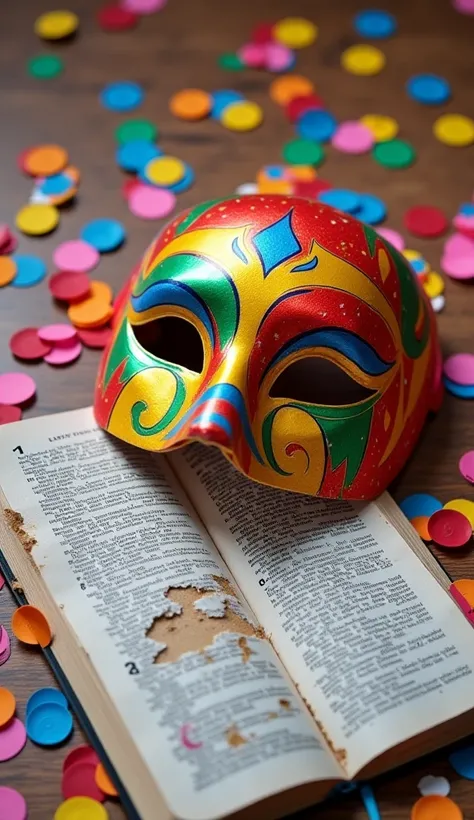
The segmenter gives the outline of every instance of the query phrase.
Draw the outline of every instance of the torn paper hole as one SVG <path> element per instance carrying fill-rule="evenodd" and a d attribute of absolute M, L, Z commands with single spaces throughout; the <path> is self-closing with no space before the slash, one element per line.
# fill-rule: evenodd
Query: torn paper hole
<path fill-rule="evenodd" d="M 203 613 L 209 617 L 223 618 L 225 616 L 226 608 L 226 596 L 222 594 L 212 594 L 198 599 L 194 603 L 194 608 L 198 611 Z"/>
<path fill-rule="evenodd" d="M 237 747 L 247 743 L 247 741 L 240 733 L 235 725 L 231 725 L 225 732 L 225 735 L 228 745 L 233 747 Z"/>
<path fill-rule="evenodd" d="M 164 595 L 180 611 L 167 612 L 155 618 L 145 635 L 159 644 L 158 653 L 155 658 L 156 663 L 174 662 L 187 652 L 202 652 L 211 645 L 217 636 L 227 633 L 236 633 L 242 636 L 264 637 L 263 631 L 257 628 L 230 606 L 225 595 L 223 603 L 224 611 L 222 615 L 210 615 L 202 605 L 203 599 L 217 597 L 214 589 L 206 595 L 203 590 L 191 586 L 184 588 L 171 586 Z M 249 647 L 239 644 L 245 663 L 252 652 Z M 199 607 L 194 606 L 197 602 L 201 603 Z"/>

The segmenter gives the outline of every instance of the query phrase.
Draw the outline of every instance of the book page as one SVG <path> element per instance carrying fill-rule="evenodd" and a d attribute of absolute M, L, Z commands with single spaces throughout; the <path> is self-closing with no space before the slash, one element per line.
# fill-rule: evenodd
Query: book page
<path fill-rule="evenodd" d="M 164 459 L 122 444 L 97 428 L 90 410 L 81 410 L 0 427 L 0 481 L 11 509 L 4 514 L 38 567 L 44 581 L 90 659 L 173 813 L 181 818 L 215 818 L 276 792 L 316 779 L 337 778 L 341 774 L 316 732 L 309 714 L 242 596 L 237 591 L 232 578 Z"/>
<path fill-rule="evenodd" d="M 354 504 L 344 501 L 327 501 L 264 487 L 248 480 L 234 469 L 217 450 L 194 444 L 172 455 L 170 459 L 237 582 L 245 589 L 246 596 L 326 736 L 334 752 L 350 776 L 387 749 L 474 706 L 474 632 L 457 607 L 374 504 Z"/>

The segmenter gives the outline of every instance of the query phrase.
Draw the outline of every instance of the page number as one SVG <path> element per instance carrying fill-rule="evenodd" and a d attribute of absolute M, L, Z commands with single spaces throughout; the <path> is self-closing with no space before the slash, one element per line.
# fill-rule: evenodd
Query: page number
<path fill-rule="evenodd" d="M 17 447 L 13 448 L 13 452 L 17 452 L 21 455 L 25 454 L 21 446 L 19 444 Z"/>

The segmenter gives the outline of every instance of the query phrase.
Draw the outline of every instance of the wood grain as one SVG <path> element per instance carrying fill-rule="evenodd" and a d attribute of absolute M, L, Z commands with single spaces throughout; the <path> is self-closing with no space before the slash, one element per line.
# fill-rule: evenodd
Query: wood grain
<path fill-rule="evenodd" d="M 472 114 L 472 50 L 474 19 L 456 14 L 447 0 L 386 1 L 383 5 L 398 16 L 399 34 L 381 45 L 388 59 L 385 71 L 373 78 L 348 76 L 339 66 L 340 50 L 357 41 L 350 24 L 353 14 L 365 5 L 354 0 L 294 0 L 242 0 L 234 5 L 217 0 L 170 0 L 162 13 L 143 18 L 135 31 L 116 34 L 102 33 L 94 18 L 100 3 L 93 0 L 71 0 L 67 6 L 80 15 L 80 32 L 73 42 L 52 47 L 39 43 L 33 32 L 33 20 L 45 8 L 35 0 L 2 4 L 0 15 L 0 93 L 2 103 L 0 221 L 12 224 L 15 213 L 26 201 L 33 185 L 16 169 L 16 155 L 25 147 L 40 142 L 58 142 L 69 150 L 71 161 L 81 169 L 83 179 L 77 204 L 63 211 L 60 228 L 46 239 L 21 238 L 20 251 L 38 253 L 49 261 L 57 242 L 76 237 L 85 220 L 106 215 L 123 220 L 129 231 L 126 247 L 103 258 L 96 275 L 118 289 L 161 223 L 142 223 L 129 214 L 119 191 L 123 176 L 115 164 L 113 130 L 124 117 L 101 108 L 97 94 L 108 81 L 132 79 L 142 83 L 148 95 L 139 113 L 158 123 L 163 149 L 188 161 L 196 171 L 196 186 L 178 199 L 181 207 L 232 192 L 237 184 L 252 180 L 261 164 L 281 161 L 281 144 L 292 136 L 292 128 L 268 97 L 269 74 L 251 71 L 230 75 L 217 68 L 216 56 L 243 43 L 254 23 L 291 14 L 306 15 L 320 24 L 318 44 L 299 53 L 297 70 L 314 79 L 318 91 L 339 119 L 356 118 L 367 112 L 395 115 L 401 125 L 401 134 L 415 145 L 419 158 L 411 169 L 393 173 L 375 164 L 369 156 L 351 157 L 330 150 L 322 174 L 335 184 L 380 195 L 388 202 L 390 227 L 401 229 L 404 210 L 412 204 L 434 203 L 453 216 L 459 203 L 471 198 L 473 149 L 451 149 L 435 141 L 430 128 L 439 110 L 420 106 L 406 97 L 403 85 L 412 73 L 440 70 L 452 83 L 455 99 L 443 108 L 455 112 Z M 45 283 L 24 292 L 8 286 L 0 292 L 0 370 L 22 369 L 36 376 L 39 396 L 25 417 L 83 406 L 90 403 L 99 354 L 86 350 L 77 364 L 61 371 L 42 364 L 25 368 L 11 360 L 7 339 L 18 328 L 61 320 L 64 312 L 53 304 Z M 473 491 L 461 479 L 456 463 L 465 449 L 474 447 L 474 404 L 447 397 L 439 415 L 428 424 L 413 459 L 391 489 L 398 500 L 412 491 L 431 491 L 444 501 L 459 496 L 474 498 Z M 263 105 L 266 120 L 260 130 L 235 136 L 213 121 L 191 124 L 175 121 L 168 112 L 168 96 L 186 85 L 209 89 L 235 87 Z M 0 766 L 0 784 L 19 788 L 28 800 L 30 820 L 50 819 L 60 801 L 60 770 L 67 748 L 47 752 L 29 742 L 19 757 Z M 445 751 L 385 778 L 374 785 L 384 820 L 405 820 L 417 795 L 416 783 L 424 773 L 445 774 L 452 782 L 452 793 L 467 818 L 474 816 L 474 791 L 468 781 L 459 780 L 449 767 Z M 438 320 L 444 353 L 473 350 L 474 287 L 447 281 L 447 308 Z M 13 643 L 12 659 L 0 669 L 0 683 L 16 692 L 21 717 L 30 692 L 54 681 L 40 654 Z M 64 75 L 47 83 L 28 77 L 25 62 L 34 54 L 53 51 L 65 60 Z M 366 817 L 358 800 L 351 798 L 304 813 L 305 820 L 316 816 L 332 820 Z M 473 577 L 474 554 L 438 554 L 447 570 L 455 577 Z M 409 244 L 424 253 L 437 270 L 442 242 L 410 240 Z M 6 588 L 0 595 L 0 621 L 8 625 L 14 605 Z M 117 820 L 125 815 L 109 802 L 110 816 Z M 82 742 L 78 727 L 69 746 Z"/>

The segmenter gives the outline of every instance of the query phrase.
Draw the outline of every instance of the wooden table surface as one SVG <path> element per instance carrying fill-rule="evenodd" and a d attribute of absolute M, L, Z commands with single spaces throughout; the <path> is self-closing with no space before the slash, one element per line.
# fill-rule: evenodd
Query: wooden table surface
<path fill-rule="evenodd" d="M 106 216 L 122 219 L 129 231 L 126 246 L 118 252 L 102 258 L 96 275 L 118 289 L 161 223 L 140 221 L 129 213 L 119 190 L 124 176 L 114 161 L 114 129 L 125 117 L 102 108 L 97 97 L 105 83 L 126 78 L 141 82 L 147 95 L 139 114 L 150 118 L 159 126 L 162 149 L 189 161 L 196 173 L 196 186 L 179 198 L 179 207 L 231 193 L 239 183 L 253 180 L 260 165 L 280 162 L 281 145 L 292 136 L 292 127 L 267 94 L 271 75 L 250 70 L 227 75 L 215 64 L 219 52 L 236 50 L 257 22 L 300 13 L 319 23 L 318 43 L 298 53 L 297 70 L 315 81 L 317 90 L 340 120 L 356 118 L 368 112 L 395 115 L 401 126 L 401 135 L 414 143 L 419 159 L 409 170 L 390 171 L 376 164 L 369 156 L 353 157 L 330 150 L 321 174 L 336 185 L 381 195 L 388 204 L 388 226 L 401 230 L 404 210 L 414 204 L 433 203 L 453 216 L 459 203 L 472 197 L 474 149 L 452 149 L 436 141 L 430 128 L 440 109 L 421 106 L 408 98 L 403 85 L 413 72 L 440 72 L 451 81 L 454 99 L 442 109 L 472 115 L 472 44 L 474 40 L 474 19 L 456 13 L 447 0 L 385 0 L 384 7 L 398 14 L 399 34 L 381 45 L 387 57 L 387 68 L 377 77 L 356 77 L 343 72 L 338 61 L 342 50 L 358 40 L 351 27 L 352 14 L 365 6 L 361 0 L 240 0 L 239 4 L 216 0 L 170 0 L 162 12 L 142 19 L 135 31 L 113 34 L 101 32 L 95 18 L 99 0 L 70 0 L 66 6 L 80 15 L 80 32 L 72 42 L 50 46 L 39 42 L 33 32 L 33 20 L 47 6 L 34 0 L 3 3 L 0 15 L 0 97 L 1 101 L 0 222 L 13 223 L 15 213 L 28 199 L 33 183 L 19 172 L 15 161 L 20 150 L 37 143 L 56 142 L 68 148 L 71 162 L 82 170 L 82 183 L 76 205 L 63 209 L 60 227 L 49 238 L 20 238 L 20 251 L 40 254 L 52 269 L 51 252 L 60 241 L 77 237 L 81 226 L 90 218 Z M 90 404 L 99 353 L 85 349 L 78 363 L 65 369 L 17 364 L 9 353 L 8 340 L 15 329 L 62 320 L 63 312 L 53 304 L 45 281 L 32 289 L 3 288 L 0 294 L 0 372 L 14 369 L 32 373 L 38 384 L 36 403 L 24 413 L 26 417 Z M 413 458 L 393 488 L 396 499 L 414 491 L 430 491 L 445 501 L 458 496 L 474 498 L 473 490 L 460 477 L 457 465 L 460 454 L 474 446 L 474 404 L 448 396 L 438 417 L 429 423 Z M 175 120 L 168 111 L 169 95 L 185 86 L 239 89 L 263 106 L 266 118 L 260 130 L 236 135 L 210 120 L 193 124 Z M 60 801 L 60 769 L 68 748 L 82 741 L 78 727 L 67 747 L 48 752 L 29 743 L 19 757 L 0 766 L 0 784 L 18 788 L 28 800 L 30 820 L 50 819 Z M 423 773 L 444 774 L 452 781 L 452 794 L 468 819 L 474 817 L 474 785 L 457 777 L 448 765 L 446 750 L 374 784 L 383 820 L 406 820 L 418 795 L 416 785 Z M 438 318 L 444 353 L 473 350 L 474 288 L 467 284 L 446 281 L 446 309 Z M 15 692 L 22 717 L 26 700 L 36 688 L 54 683 L 41 654 L 13 642 L 12 658 L 0 670 L 0 683 Z M 53 52 L 64 57 L 65 74 L 50 81 L 37 81 L 26 73 L 26 62 L 33 54 Z M 305 812 L 304 818 L 362 818 L 367 816 L 356 798 Z M 473 577 L 474 566 L 472 557 L 439 556 L 453 577 Z M 443 241 L 409 239 L 409 245 L 423 252 L 437 270 Z M 13 603 L 6 586 L 0 596 L 0 623 L 9 626 Z M 112 819 L 124 818 L 121 808 L 107 803 Z"/>

